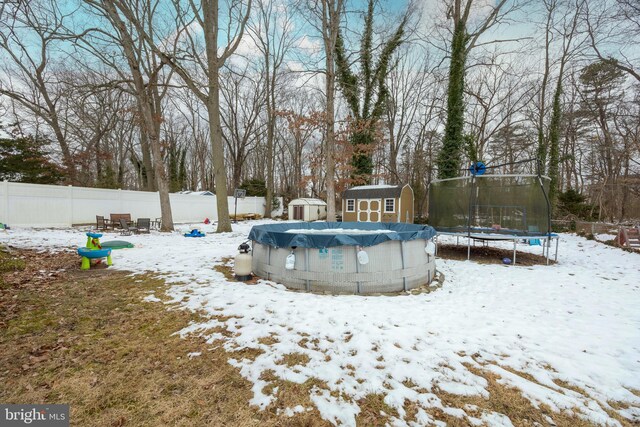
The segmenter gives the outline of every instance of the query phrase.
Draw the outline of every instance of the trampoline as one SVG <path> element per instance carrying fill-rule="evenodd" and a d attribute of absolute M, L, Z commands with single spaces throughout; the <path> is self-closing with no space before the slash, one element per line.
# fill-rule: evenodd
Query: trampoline
<path fill-rule="evenodd" d="M 429 224 L 434 227 L 438 234 L 456 236 L 458 244 L 460 238 L 467 238 L 467 258 L 470 259 L 472 242 L 513 241 L 513 264 L 516 264 L 516 248 L 519 241 L 531 242 L 538 239 L 542 244 L 542 253 L 549 265 L 551 242 L 555 239 L 555 249 L 554 260 L 557 261 L 558 247 L 558 235 L 551 232 L 550 204 L 547 197 L 551 178 L 537 174 L 483 174 L 488 167 L 484 167 L 481 173 L 476 173 L 470 167 L 471 175 L 431 181 L 429 192 Z"/>
<path fill-rule="evenodd" d="M 324 292 L 335 294 L 374 294 L 407 291 L 431 283 L 435 274 L 435 245 L 432 241 L 436 233 L 431 226 L 400 223 L 337 222 L 290 223 L 257 225 L 252 228 L 249 235 L 253 248 L 252 265 L 253 273 L 260 277 L 278 282 L 293 290 Z"/>

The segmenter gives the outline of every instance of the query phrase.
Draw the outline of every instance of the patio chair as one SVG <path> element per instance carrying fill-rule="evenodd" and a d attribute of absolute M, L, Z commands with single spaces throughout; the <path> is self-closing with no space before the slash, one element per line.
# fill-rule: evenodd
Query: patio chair
<path fill-rule="evenodd" d="M 136 227 L 137 227 L 139 233 L 150 233 L 151 223 L 151 222 L 150 218 L 139 218 L 137 221 Z"/>
<path fill-rule="evenodd" d="M 120 218 L 119 222 L 121 228 L 120 235 L 130 235 L 134 233 L 138 234 L 139 231 L 137 227 L 131 226 L 128 223 L 124 218 Z"/>
<path fill-rule="evenodd" d="M 111 227 L 111 223 L 109 219 L 105 219 L 104 216 L 97 216 L 96 214 L 96 227 L 97 229 L 105 231 Z"/>

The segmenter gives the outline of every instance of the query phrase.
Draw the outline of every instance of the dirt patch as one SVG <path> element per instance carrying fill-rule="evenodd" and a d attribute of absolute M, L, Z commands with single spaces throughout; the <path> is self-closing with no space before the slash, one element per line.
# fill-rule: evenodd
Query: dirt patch
<path fill-rule="evenodd" d="M 513 255 L 513 250 L 505 249 L 500 249 L 488 246 L 472 246 L 470 259 L 475 262 L 483 264 L 504 264 L 502 259 L 508 258 L 512 261 Z M 437 258 L 459 260 L 467 260 L 467 246 L 446 244 L 439 244 L 438 249 Z M 527 252 L 516 251 L 516 265 L 526 266 L 539 265 L 546 265 L 547 259 L 541 255 L 532 254 Z M 550 259 L 549 264 L 555 264 L 554 260 Z"/>
<path fill-rule="evenodd" d="M 5 287 L 12 288 L 26 288 L 37 289 L 40 285 L 48 283 L 54 280 L 64 278 L 70 272 L 79 270 L 81 259 L 78 255 L 72 252 L 64 251 L 53 253 L 44 251 L 30 250 L 20 250 L 12 248 L 0 250 L 0 273 Z"/>

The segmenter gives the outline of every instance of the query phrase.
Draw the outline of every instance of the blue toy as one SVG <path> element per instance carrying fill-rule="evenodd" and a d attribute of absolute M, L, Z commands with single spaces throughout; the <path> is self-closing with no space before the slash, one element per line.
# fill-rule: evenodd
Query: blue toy
<path fill-rule="evenodd" d="M 480 162 L 473 163 L 469 168 L 470 173 L 475 176 L 476 175 L 480 176 L 484 174 L 486 171 L 486 165 L 482 162 L 478 161 Z"/>
<path fill-rule="evenodd" d="M 185 232 L 184 237 L 205 237 L 206 234 L 201 232 L 197 229 L 193 229 L 190 233 L 186 233 Z"/>
<path fill-rule="evenodd" d="M 512 261 L 510 258 L 506 257 L 504 259 L 503 257 L 502 263 L 506 265 L 510 265 Z"/>

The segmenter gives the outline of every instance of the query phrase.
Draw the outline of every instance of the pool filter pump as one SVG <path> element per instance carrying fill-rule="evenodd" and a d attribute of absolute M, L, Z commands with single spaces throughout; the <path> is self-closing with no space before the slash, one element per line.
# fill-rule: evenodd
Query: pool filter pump
<path fill-rule="evenodd" d="M 234 262 L 234 271 L 236 280 L 241 281 L 246 281 L 251 280 L 252 276 L 252 256 L 250 253 L 250 246 L 245 242 L 238 247 L 239 252 L 236 256 Z"/>

